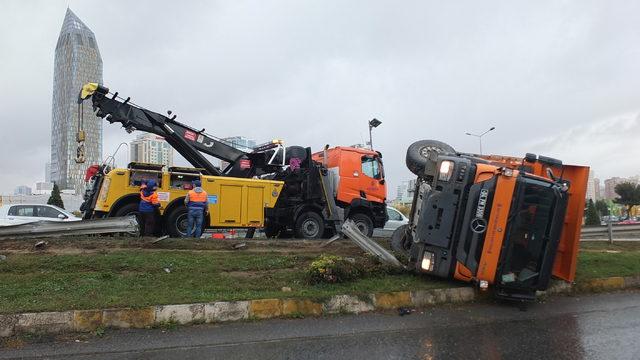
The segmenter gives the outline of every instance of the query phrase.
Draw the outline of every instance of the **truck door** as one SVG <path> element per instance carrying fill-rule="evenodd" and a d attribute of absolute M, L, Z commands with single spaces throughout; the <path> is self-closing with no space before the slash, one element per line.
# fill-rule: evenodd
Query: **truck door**
<path fill-rule="evenodd" d="M 361 164 L 362 176 L 359 183 L 359 187 L 361 195 L 364 194 L 367 200 L 375 202 L 383 202 L 386 195 L 386 190 L 383 170 L 381 161 L 379 156 L 365 155 L 361 157 Z"/>

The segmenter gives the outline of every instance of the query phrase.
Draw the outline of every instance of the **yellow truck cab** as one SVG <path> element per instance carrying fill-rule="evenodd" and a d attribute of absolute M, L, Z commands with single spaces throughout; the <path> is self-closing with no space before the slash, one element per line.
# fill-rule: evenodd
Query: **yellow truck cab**
<path fill-rule="evenodd" d="M 127 168 L 117 168 L 109 171 L 103 176 L 94 178 L 101 183 L 89 185 L 99 192 L 94 204 L 87 204 L 88 211 L 92 212 L 91 217 L 104 217 L 137 215 L 140 198 L 140 188 L 143 182 L 153 179 L 158 185 L 157 193 L 161 204 L 159 214 L 162 226 L 162 232 L 173 237 L 179 237 L 186 234 L 187 222 L 187 210 L 184 204 L 184 198 L 193 185 L 193 180 L 200 179 L 203 189 L 207 192 L 209 204 L 207 217 L 204 223 L 204 228 L 259 228 L 264 226 L 265 208 L 273 208 L 280 194 L 283 185 L 282 181 L 251 179 L 217 176 L 202 175 L 200 169 L 191 168 L 171 167 L 165 170 L 162 165 L 141 163 L 130 163 Z"/>

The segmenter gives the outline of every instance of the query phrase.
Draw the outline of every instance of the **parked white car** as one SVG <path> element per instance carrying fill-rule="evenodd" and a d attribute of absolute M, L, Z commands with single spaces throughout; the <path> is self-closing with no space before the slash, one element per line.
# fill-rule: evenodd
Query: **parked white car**
<path fill-rule="evenodd" d="M 390 237 L 396 229 L 402 225 L 408 224 L 409 221 L 408 218 L 399 211 L 391 206 L 387 206 L 388 221 L 385 224 L 384 228 L 378 228 L 374 229 L 373 237 Z"/>
<path fill-rule="evenodd" d="M 63 209 L 52 205 L 34 204 L 10 204 L 0 206 L 0 226 L 5 226 L 22 224 L 40 221 L 80 221 L 80 218 Z"/>

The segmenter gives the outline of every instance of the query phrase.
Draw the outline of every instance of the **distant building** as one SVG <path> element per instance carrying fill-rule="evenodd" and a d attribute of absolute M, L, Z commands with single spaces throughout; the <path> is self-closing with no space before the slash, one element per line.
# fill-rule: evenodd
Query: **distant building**
<path fill-rule="evenodd" d="M 223 138 L 222 140 L 235 148 L 249 152 L 253 150 L 256 146 L 256 141 L 242 136 L 234 136 L 232 137 Z"/>
<path fill-rule="evenodd" d="M 397 187 L 397 194 L 395 202 L 401 204 L 411 204 L 413 201 L 414 191 L 415 193 L 416 179 L 404 181 Z"/>
<path fill-rule="evenodd" d="M 594 172 L 593 170 L 589 170 L 587 186 L 586 192 L 585 196 L 587 200 L 590 199 L 594 201 L 596 201 L 596 192 L 594 184 Z"/>
<path fill-rule="evenodd" d="M 592 183 L 593 183 L 594 190 L 595 194 L 595 200 L 601 200 L 602 198 L 602 192 L 601 188 L 600 179 L 598 178 L 594 178 Z"/>
<path fill-rule="evenodd" d="M 85 184 L 84 179 L 85 173 L 88 166 L 101 163 L 102 159 L 102 119 L 95 116 L 90 105 L 85 105 L 82 112 L 83 118 L 83 129 L 85 133 L 84 152 L 85 163 L 76 163 L 77 133 L 79 129 L 79 108 L 77 102 L 78 95 L 82 86 L 89 82 L 102 83 L 102 61 L 94 33 L 69 9 L 67 10 L 55 49 L 53 84 L 52 113 L 51 140 L 51 168 L 49 181 L 56 182 L 61 189 L 72 189 L 79 194 L 83 192 Z"/>
<path fill-rule="evenodd" d="M 50 195 L 53 189 L 53 183 L 47 182 L 36 182 L 35 185 L 35 189 L 33 193 L 36 194 L 48 194 Z"/>
<path fill-rule="evenodd" d="M 235 148 L 243 151 L 250 152 L 255 148 L 257 144 L 255 140 L 251 139 L 241 136 L 232 136 L 234 137 L 229 137 L 221 139 L 221 140 Z M 220 169 L 223 170 L 230 164 L 225 161 L 220 161 Z"/>
<path fill-rule="evenodd" d="M 45 178 L 44 176 L 45 182 L 50 183 L 51 181 L 51 162 L 46 162 L 45 165 Z"/>
<path fill-rule="evenodd" d="M 614 199 L 618 197 L 617 193 L 615 191 L 615 186 L 621 183 L 629 181 L 628 179 L 618 177 L 615 177 L 604 180 L 604 198 L 608 200 L 610 200 Z"/>
<path fill-rule="evenodd" d="M 14 191 L 14 195 L 32 195 L 32 188 L 25 185 L 20 185 L 22 186 L 17 186 Z"/>
<path fill-rule="evenodd" d="M 165 165 L 166 166 L 173 166 L 173 153 L 174 149 L 169 145 L 163 137 L 152 134 L 144 134 L 136 136 L 138 137 L 130 143 L 130 158 L 132 162 L 140 162 Z"/>

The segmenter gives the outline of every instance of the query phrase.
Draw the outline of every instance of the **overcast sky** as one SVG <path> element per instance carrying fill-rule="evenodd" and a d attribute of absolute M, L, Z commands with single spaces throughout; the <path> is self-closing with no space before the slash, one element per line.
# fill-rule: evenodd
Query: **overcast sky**
<path fill-rule="evenodd" d="M 15 186 L 44 180 L 44 165 L 50 157 L 51 106 L 54 51 L 67 5 L 94 31 L 104 62 L 104 84 L 133 101 L 159 113 L 171 109 L 184 122 L 220 137 L 242 135 L 263 141 L 279 137 L 291 145 L 306 145 L 318 151 L 324 144 L 345 145 L 365 142 L 368 136 L 367 121 L 375 116 L 384 123 L 374 131 L 373 145 L 383 153 L 392 198 L 399 182 L 413 177 L 404 164 L 405 149 L 415 140 L 432 138 L 444 141 L 463 151 L 478 151 L 478 142 L 464 132 L 481 132 L 494 125 L 497 129 L 483 139 L 484 152 L 513 155 L 533 152 L 592 167 L 599 178 L 640 174 L 640 2 L 620 1 L 412 1 L 105 1 L 2 1 L 1 5 L 0 54 L 0 193 L 11 193 Z M 111 153 L 119 143 L 135 136 L 104 122 L 104 153 Z M 119 164 L 126 164 L 126 150 L 118 156 Z"/>

